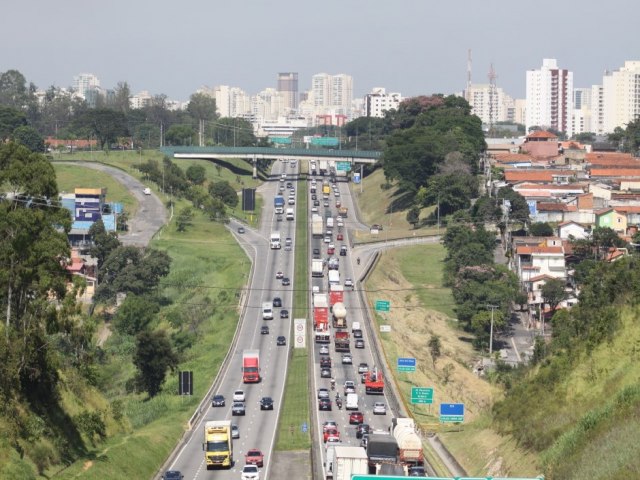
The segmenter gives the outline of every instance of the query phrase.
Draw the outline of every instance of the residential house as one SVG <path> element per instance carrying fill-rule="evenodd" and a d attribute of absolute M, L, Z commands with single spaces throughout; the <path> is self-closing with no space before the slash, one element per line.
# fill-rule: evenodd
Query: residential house
<path fill-rule="evenodd" d="M 586 239 L 590 234 L 590 228 L 583 224 L 573 221 L 566 221 L 568 222 L 563 222 L 558 225 L 557 228 L 558 237 L 564 240 L 567 240 L 571 238 L 576 239 Z"/>
<path fill-rule="evenodd" d="M 595 212 L 596 226 L 602 228 L 607 227 L 613 229 L 617 234 L 625 235 L 627 230 L 627 220 L 626 215 L 613 208 L 610 208 Z"/>
<path fill-rule="evenodd" d="M 547 275 L 554 278 L 566 278 L 566 273 L 564 251 L 562 240 L 556 237 L 551 237 L 546 239 L 538 245 L 534 246 L 528 245 L 518 245 L 515 249 L 515 255 L 513 256 L 514 270 L 523 285 L 527 284 L 534 278 L 541 275 Z"/>

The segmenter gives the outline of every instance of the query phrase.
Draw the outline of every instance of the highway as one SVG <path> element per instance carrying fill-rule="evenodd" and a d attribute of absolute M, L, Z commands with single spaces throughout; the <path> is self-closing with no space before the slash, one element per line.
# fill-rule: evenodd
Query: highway
<path fill-rule="evenodd" d="M 275 162 L 272 172 L 272 180 L 263 190 L 264 203 L 260 232 L 255 232 L 248 228 L 243 234 L 236 233 L 239 241 L 252 244 L 255 248 L 253 274 L 250 282 L 245 313 L 228 367 L 223 373 L 216 394 L 223 394 L 227 404 L 223 407 L 209 407 L 207 411 L 193 427 L 191 436 L 185 443 L 172 462 L 170 469 L 181 471 L 185 479 L 239 479 L 247 450 L 257 448 L 265 454 L 265 464 L 261 471 L 261 478 L 269 478 L 269 470 L 285 382 L 290 344 L 291 318 L 280 319 L 281 308 L 274 308 L 274 320 L 262 320 L 262 302 L 272 302 L 274 297 L 282 298 L 282 308 L 292 312 L 292 286 L 282 286 L 282 281 L 275 276 L 275 272 L 281 271 L 294 282 L 295 221 L 276 221 L 273 204 L 273 199 L 280 184 L 279 177 L 284 171 L 292 178 L 298 171 L 281 162 Z M 240 438 L 233 441 L 234 466 L 228 470 L 207 471 L 202 446 L 204 435 L 204 423 L 211 420 L 230 420 L 239 426 Z M 260 351 L 261 382 L 256 384 L 243 384 L 241 370 L 243 350 L 256 349 Z M 244 390 L 246 398 L 246 416 L 232 416 L 231 411 L 234 390 Z M 268 239 L 271 231 L 280 231 L 282 239 L 282 249 L 270 250 Z M 265 396 L 273 397 L 275 410 L 260 411 L 259 400 Z M 287 346 L 276 346 L 276 337 L 283 334 L 287 340 Z M 285 240 L 288 236 L 294 243 L 290 251 L 285 250 Z M 262 325 L 269 325 L 269 334 L 261 334 Z"/>

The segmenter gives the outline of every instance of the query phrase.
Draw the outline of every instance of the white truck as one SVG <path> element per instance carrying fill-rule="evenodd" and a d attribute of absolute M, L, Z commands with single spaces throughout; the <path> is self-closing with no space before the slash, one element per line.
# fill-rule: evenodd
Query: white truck
<path fill-rule="evenodd" d="M 330 446 L 327 450 L 327 462 L 325 466 L 325 478 L 336 480 L 351 480 L 352 475 L 361 474 L 368 474 L 368 458 L 364 447 L 344 446 Z"/>
<path fill-rule="evenodd" d="M 392 421 L 392 432 L 398 444 L 400 459 L 401 462 L 408 465 L 423 465 L 424 461 L 423 448 L 422 441 L 416 432 L 414 419 L 410 418 L 394 418 Z"/>
<path fill-rule="evenodd" d="M 319 259 L 316 259 L 312 260 L 312 277 L 323 277 L 324 275 L 324 269 L 323 260 Z"/>
<path fill-rule="evenodd" d="M 320 215 L 316 214 L 312 214 L 312 237 L 315 238 L 322 238 L 323 236 L 323 219 Z"/>
<path fill-rule="evenodd" d="M 291 221 L 295 220 L 294 219 L 294 209 L 290 207 L 286 209 L 286 220 Z"/>
<path fill-rule="evenodd" d="M 329 285 L 336 285 L 340 284 L 340 277 L 339 270 L 329 270 L 328 273 L 328 281 Z"/>
<path fill-rule="evenodd" d="M 355 393 L 348 393 L 346 396 L 346 404 L 345 406 L 346 410 L 358 410 L 358 395 Z"/>
<path fill-rule="evenodd" d="M 273 320 L 273 308 L 271 302 L 264 302 L 262 305 L 262 314 L 263 320 Z"/>
<path fill-rule="evenodd" d="M 334 228 L 334 221 L 333 217 L 328 217 L 326 220 L 328 230 L 330 227 L 331 229 Z"/>
<path fill-rule="evenodd" d="M 270 236 L 270 248 L 273 249 L 280 249 L 281 247 L 281 237 L 279 232 L 272 232 Z"/>

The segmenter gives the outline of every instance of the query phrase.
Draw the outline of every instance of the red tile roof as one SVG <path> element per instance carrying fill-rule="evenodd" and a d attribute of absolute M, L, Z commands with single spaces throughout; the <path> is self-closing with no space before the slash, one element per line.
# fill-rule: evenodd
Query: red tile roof
<path fill-rule="evenodd" d="M 616 152 L 595 152 L 591 153 L 587 153 L 585 157 L 586 161 L 592 165 L 596 165 L 602 168 L 606 166 L 620 167 L 627 166 L 636 166 L 640 165 L 640 158 L 633 157 L 632 154 Z"/>
<path fill-rule="evenodd" d="M 536 246 L 519 246 L 516 251 L 518 255 L 544 254 L 563 254 L 563 247 Z"/>
<path fill-rule="evenodd" d="M 558 212 L 568 212 L 577 211 L 577 206 L 573 205 L 568 205 L 564 203 L 554 202 L 538 202 L 537 207 L 537 211 Z"/>
<path fill-rule="evenodd" d="M 617 177 L 636 178 L 640 178 L 640 163 L 637 168 L 591 168 L 590 173 L 591 177 Z"/>
<path fill-rule="evenodd" d="M 540 130 L 532 133 L 526 136 L 527 139 L 532 138 L 541 138 L 556 139 L 559 137 L 558 136 L 552 133 L 547 131 Z"/>
<path fill-rule="evenodd" d="M 499 163 L 524 162 L 532 162 L 532 158 L 529 154 L 511 153 L 498 153 L 493 155 L 493 158 Z"/>
<path fill-rule="evenodd" d="M 513 169 L 504 171 L 505 181 L 512 183 L 525 181 L 530 182 L 544 182 L 551 183 L 555 177 L 562 176 L 575 177 L 576 172 L 569 170 L 543 169 Z"/>

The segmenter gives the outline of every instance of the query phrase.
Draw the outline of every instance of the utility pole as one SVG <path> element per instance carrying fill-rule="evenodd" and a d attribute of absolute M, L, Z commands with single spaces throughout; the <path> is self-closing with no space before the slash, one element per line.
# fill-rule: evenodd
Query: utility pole
<path fill-rule="evenodd" d="M 493 337 L 494 315 L 494 310 L 499 307 L 496 305 L 487 305 L 487 309 L 491 309 L 491 316 L 490 333 L 490 337 L 489 354 L 490 358 L 492 356 L 493 346 Z"/>

